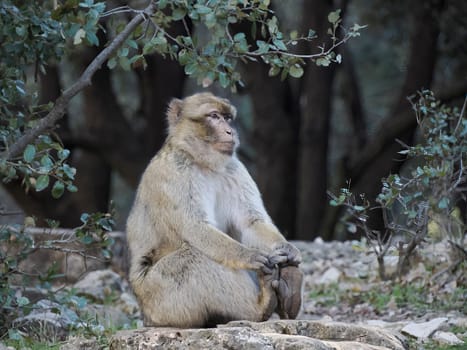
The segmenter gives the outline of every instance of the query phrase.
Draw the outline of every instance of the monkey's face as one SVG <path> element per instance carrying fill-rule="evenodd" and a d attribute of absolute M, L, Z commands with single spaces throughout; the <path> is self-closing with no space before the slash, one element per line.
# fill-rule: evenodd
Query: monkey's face
<path fill-rule="evenodd" d="M 217 97 L 210 93 L 199 93 L 181 100 L 175 99 L 171 101 L 168 111 L 169 132 L 175 139 L 188 141 L 187 144 L 192 148 L 196 146 L 201 141 L 203 149 L 207 152 L 213 150 L 222 154 L 232 156 L 239 144 L 238 135 L 233 123 L 236 116 L 236 108 L 232 106 L 228 100 Z"/>
<path fill-rule="evenodd" d="M 232 155 L 239 143 L 237 133 L 233 125 L 233 115 L 228 112 L 222 112 L 217 109 L 214 109 L 205 115 L 204 121 L 207 133 L 205 140 L 211 144 L 213 148 L 223 154 Z"/>

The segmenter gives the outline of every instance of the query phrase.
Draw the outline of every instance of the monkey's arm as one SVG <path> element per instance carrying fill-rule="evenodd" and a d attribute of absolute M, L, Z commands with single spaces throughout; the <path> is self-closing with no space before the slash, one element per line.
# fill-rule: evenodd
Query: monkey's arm
<path fill-rule="evenodd" d="M 180 231 L 183 240 L 213 260 L 226 266 L 236 269 L 252 269 L 256 270 L 261 269 L 269 273 L 268 263 L 269 265 L 268 252 L 254 248 L 250 248 L 238 242 L 208 223 L 199 220 L 189 220 L 192 222 L 185 222 L 184 227 Z"/>
<path fill-rule="evenodd" d="M 287 241 L 274 224 L 265 209 L 258 189 L 252 178 L 248 173 L 243 164 L 239 164 L 237 170 L 239 173 L 237 177 L 245 180 L 240 184 L 242 188 L 241 206 L 244 210 L 244 217 L 237 222 L 239 230 L 242 234 L 242 241 L 245 245 L 261 249 L 265 249 L 269 251 L 269 261 L 273 264 L 283 264 L 298 265 L 301 261 L 301 255 L 298 249 Z"/>

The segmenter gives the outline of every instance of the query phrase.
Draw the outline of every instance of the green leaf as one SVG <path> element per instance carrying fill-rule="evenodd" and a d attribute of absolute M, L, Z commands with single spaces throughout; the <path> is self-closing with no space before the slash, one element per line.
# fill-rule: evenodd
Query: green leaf
<path fill-rule="evenodd" d="M 438 208 L 443 209 L 447 209 L 449 206 L 449 198 L 444 197 L 439 201 L 438 206 Z"/>
<path fill-rule="evenodd" d="M 43 190 L 48 187 L 49 183 L 49 176 L 47 175 L 40 175 L 37 179 L 35 185 L 36 192 L 39 192 Z"/>
<path fill-rule="evenodd" d="M 197 62 L 195 61 L 185 66 L 184 70 L 187 75 L 191 75 L 197 71 L 199 67 Z"/>
<path fill-rule="evenodd" d="M 219 75 L 219 82 L 222 87 L 225 88 L 229 85 L 229 80 L 226 73 L 222 72 L 220 72 Z"/>
<path fill-rule="evenodd" d="M 71 167 L 67 164 L 63 164 L 63 166 L 62 168 L 64 172 L 69 179 L 74 179 L 74 177 L 76 173 L 76 169 L 72 167 Z"/>
<path fill-rule="evenodd" d="M 81 240 L 82 243 L 88 245 L 93 243 L 94 241 L 93 237 L 88 235 L 86 235 L 82 237 Z"/>
<path fill-rule="evenodd" d="M 70 151 L 67 149 L 63 149 L 58 151 L 58 156 L 60 160 L 65 160 L 70 155 Z"/>
<path fill-rule="evenodd" d="M 78 191 L 78 189 L 75 185 L 71 184 L 69 184 L 68 186 L 67 184 L 67 189 L 68 191 L 73 193 Z"/>
<path fill-rule="evenodd" d="M 192 56 L 190 52 L 185 49 L 182 49 L 178 54 L 178 59 L 180 64 L 183 66 L 187 64 L 191 61 Z"/>
<path fill-rule="evenodd" d="M 61 197 L 63 195 L 64 191 L 64 185 L 62 182 L 58 181 L 56 181 L 53 187 L 51 192 L 52 196 L 52 197 L 56 199 Z"/>
<path fill-rule="evenodd" d="M 128 57 L 119 57 L 119 63 L 122 68 L 127 71 L 130 71 L 131 69 L 131 63 Z"/>
<path fill-rule="evenodd" d="M 30 163 L 33 161 L 36 153 L 36 149 L 34 145 L 28 144 L 23 153 L 23 158 L 25 162 Z"/>
<path fill-rule="evenodd" d="M 107 65 L 109 69 L 114 69 L 117 65 L 117 61 L 116 57 L 114 57 L 110 58 L 107 62 Z"/>
<path fill-rule="evenodd" d="M 19 307 L 22 307 L 29 304 L 30 302 L 30 301 L 27 297 L 23 296 L 17 298 L 17 303 Z"/>
<path fill-rule="evenodd" d="M 268 52 L 269 50 L 269 44 L 267 42 L 259 40 L 258 41 L 257 39 L 256 44 L 258 46 L 258 50 L 257 48 L 256 53 L 260 54 L 264 54 Z"/>
<path fill-rule="evenodd" d="M 304 71 L 302 67 L 298 64 L 295 64 L 289 68 L 289 75 L 295 78 L 300 78 L 304 73 Z"/>
<path fill-rule="evenodd" d="M 99 45 L 99 41 L 95 33 L 90 31 L 89 31 L 87 32 L 86 33 L 86 38 L 91 45 L 97 46 Z"/>
<path fill-rule="evenodd" d="M 336 24 L 340 18 L 340 14 L 341 10 L 339 9 L 338 9 L 334 11 L 329 13 L 328 17 L 328 21 L 333 24 Z"/>
<path fill-rule="evenodd" d="M 172 13 L 172 17 L 174 21 L 177 21 L 182 19 L 186 16 L 187 12 L 188 11 L 184 8 L 175 8 Z"/>
<path fill-rule="evenodd" d="M 280 67 L 276 66 L 271 66 L 271 68 L 269 70 L 268 75 L 271 77 L 276 76 L 280 73 L 281 69 Z"/>
<path fill-rule="evenodd" d="M 315 37 L 316 33 L 314 30 L 310 29 L 309 30 L 307 38 L 310 39 L 314 37 Z"/>
<path fill-rule="evenodd" d="M 104 258 L 104 259 L 109 260 L 112 258 L 112 254 L 110 250 L 106 249 L 102 249 L 101 252 L 101 253 Z"/>
<path fill-rule="evenodd" d="M 206 6 L 198 4 L 196 4 L 195 7 L 196 8 L 198 13 L 204 15 L 208 14 L 208 13 L 212 12 L 212 9 Z"/>
<path fill-rule="evenodd" d="M 283 51 L 287 51 L 287 47 L 285 45 L 282 40 L 276 39 L 275 40 L 274 38 L 273 43 L 278 49 Z"/>
<path fill-rule="evenodd" d="M 325 57 L 321 57 L 316 60 L 316 65 L 319 66 L 324 66 L 326 67 L 330 65 L 331 61 L 330 62 L 329 58 Z"/>
<path fill-rule="evenodd" d="M 80 217 L 80 221 L 85 224 L 86 224 L 89 219 L 89 214 L 87 213 L 83 213 Z"/>
<path fill-rule="evenodd" d="M 41 159 L 40 161 L 44 171 L 50 171 L 53 167 L 53 162 L 49 156 L 48 155 L 44 155 Z"/>
<path fill-rule="evenodd" d="M 353 208 L 354 210 L 359 211 L 364 211 L 365 209 L 365 207 L 357 205 L 354 205 Z"/>
<path fill-rule="evenodd" d="M 340 63 L 342 62 L 342 58 L 341 54 L 338 54 L 335 59 L 337 63 L 341 64 Z"/>

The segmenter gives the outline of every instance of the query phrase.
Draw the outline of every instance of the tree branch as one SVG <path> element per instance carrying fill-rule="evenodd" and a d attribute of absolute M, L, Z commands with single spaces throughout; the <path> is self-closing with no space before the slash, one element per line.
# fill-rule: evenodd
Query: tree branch
<path fill-rule="evenodd" d="M 18 156 L 23 151 L 25 147 L 36 139 L 40 135 L 53 126 L 57 121 L 63 117 L 70 100 L 83 89 L 91 84 L 91 79 L 94 74 L 102 65 L 125 41 L 137 27 L 155 12 L 156 6 L 153 0 L 144 10 L 138 11 L 136 16 L 127 24 L 123 31 L 118 34 L 106 48 L 100 52 L 88 66 L 77 81 L 62 93 L 49 113 L 45 117 L 40 120 L 34 128 L 30 129 L 1 154 L 1 158 L 8 160 Z"/>

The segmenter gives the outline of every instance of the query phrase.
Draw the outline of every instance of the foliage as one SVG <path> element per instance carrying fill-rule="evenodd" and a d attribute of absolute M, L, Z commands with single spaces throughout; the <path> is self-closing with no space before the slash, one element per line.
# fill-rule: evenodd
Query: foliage
<path fill-rule="evenodd" d="M 355 25 L 346 32 L 340 40 L 337 36 L 337 32 L 341 25 L 340 10 L 333 11 L 328 18 L 331 26 L 328 32 L 331 38 L 329 47 L 321 46 L 315 54 L 300 54 L 293 51 L 301 41 L 309 42 L 317 38 L 316 33 L 311 29 L 305 34 L 300 34 L 296 31 L 285 33 L 281 32 L 278 19 L 270 8 L 270 0 L 238 1 L 159 1 L 157 9 L 152 19 L 137 29 L 115 56 L 108 61 L 108 65 L 111 69 L 118 64 L 125 69 L 129 69 L 133 66 L 146 66 L 145 55 L 156 52 L 176 60 L 184 67 L 186 74 L 198 80 L 205 88 L 217 80 L 223 88 L 230 86 L 235 91 L 237 83 L 242 85 L 240 74 L 237 69 L 238 61 L 255 61 L 261 60 L 270 65 L 269 76 L 281 75 L 282 80 L 289 76 L 300 78 L 303 74 L 304 59 L 311 59 L 318 65 L 328 66 L 332 62 L 341 62 L 341 56 L 334 53 L 334 49 L 352 37 L 359 36 L 359 30 L 365 26 Z M 182 22 L 186 32 L 176 36 L 170 35 L 170 29 L 178 22 Z M 135 11 L 128 8 L 118 8 L 106 14 L 127 11 Z M 244 23 L 250 26 L 249 33 L 239 30 L 245 27 Z"/>
<path fill-rule="evenodd" d="M 50 62 L 59 59 L 64 55 L 65 41 L 62 35 L 62 27 L 61 23 L 51 18 L 48 8 L 35 2 L 23 4 L 18 7 L 14 1 L 3 1 L 0 5 L 0 41 L 3 43 L 0 48 L 0 104 L 0 151 L 4 151 L 28 129 L 35 127 L 43 115 L 51 107 L 47 105 L 38 106 L 38 96 L 37 91 L 28 89 L 27 73 L 31 66 L 35 66 L 34 77 L 40 72 L 44 74 L 46 65 Z M 66 162 L 70 152 L 62 147 L 61 143 L 53 140 L 50 136 L 42 135 L 26 146 L 22 155 L 8 159 L 4 157 L 0 158 L 0 177 L 4 183 L 20 178 L 27 192 L 32 186 L 38 192 L 48 188 L 51 178 L 55 180 L 51 188 L 53 197 L 58 198 L 63 194 L 65 188 L 72 193 L 78 189 L 72 184 L 76 170 L 70 166 Z"/>
<path fill-rule="evenodd" d="M 343 37 L 339 39 L 337 33 L 341 26 L 340 9 L 328 15 L 330 42 L 327 48 L 323 43 L 316 54 L 299 54 L 291 51 L 300 41 L 309 42 L 316 38 L 315 32 L 310 29 L 306 35 L 299 35 L 297 31 L 286 34 L 281 32 L 277 18 L 271 9 L 269 0 L 233 1 L 200 1 L 162 0 L 151 2 L 145 10 L 136 10 L 126 6 L 105 11 L 106 2 L 90 0 L 68 0 L 58 3 L 50 1 L 44 4 L 9 1 L 0 3 L 0 40 L 5 44 L 0 47 L 0 116 L 0 151 L 2 155 L 0 163 L 0 176 L 5 183 L 20 178 L 27 191 L 31 187 L 39 192 L 49 187 L 51 177 L 55 182 L 51 188 L 53 197 L 60 197 L 66 189 L 71 192 L 78 190 L 72 183 L 76 171 L 65 162 L 69 152 L 52 136 L 41 136 L 55 125 L 56 121 L 63 116 L 67 103 L 84 86 L 105 59 L 109 59 L 107 65 L 112 68 L 118 64 L 125 69 L 146 65 L 145 55 L 156 53 L 178 61 L 185 69 L 186 74 L 192 76 L 205 86 L 217 81 L 224 87 L 236 88 L 236 84 L 241 84 L 241 77 L 237 69 L 238 61 L 263 61 L 271 66 L 270 75 L 280 74 L 284 80 L 288 75 L 298 78 L 302 76 L 305 59 L 314 60 L 316 64 L 326 66 L 333 62 L 341 62 L 341 56 L 334 53 L 334 49 L 352 37 L 358 36 L 363 27 L 356 24 L 348 30 L 343 29 Z M 109 41 L 115 47 L 101 53 L 100 61 L 91 63 L 87 70 L 89 74 L 67 97 L 63 94 L 61 104 L 38 105 L 38 92 L 28 80 L 30 67 L 34 66 L 34 79 L 41 72 L 45 74 L 47 64 L 60 60 L 65 54 L 81 44 L 99 45 L 98 32 L 109 15 L 113 19 L 105 23 L 109 33 L 114 33 L 115 37 Z M 134 27 L 118 19 L 118 13 L 127 12 L 139 16 L 141 24 Z M 182 23 L 186 33 L 175 36 L 170 34 L 177 23 Z M 248 23 L 252 28 L 248 35 L 240 30 L 239 23 Z"/>
<path fill-rule="evenodd" d="M 393 174 L 382 180 L 383 187 L 376 200 L 383 210 L 385 221 L 385 231 L 372 230 L 367 224 L 370 207 L 369 201 L 362 195 L 357 200 L 348 188 L 342 188 L 339 196 L 331 195 L 330 205 L 345 207 L 347 214 L 346 226 L 349 232 L 354 233 L 360 228 L 373 245 L 373 249 L 378 258 L 380 275 L 383 279 L 399 277 L 408 271 L 410 257 L 418 245 L 428 238 L 429 224 L 436 224 L 442 235 L 448 237 L 453 248 L 455 267 L 459 266 L 467 257 L 463 242 L 467 226 L 461 220 L 452 215 L 458 200 L 466 200 L 464 187 L 467 180 L 467 120 L 465 116 L 465 102 L 462 111 L 441 105 L 430 91 L 421 91 L 417 101 L 411 98 L 416 115 L 423 142 L 415 146 L 403 145 L 405 149 L 399 152 L 420 164 L 407 176 Z M 396 235 L 403 238 L 398 242 L 399 262 L 395 275 L 387 276 L 385 271 L 384 257 L 395 240 Z"/>
<path fill-rule="evenodd" d="M 108 236 L 108 232 L 112 230 L 114 222 L 110 213 L 95 213 L 90 215 L 84 213 L 81 217 L 82 225 L 75 230 L 61 233 L 44 241 L 36 241 L 37 235 L 32 234 L 31 230 L 17 225 L 0 226 L 0 325 L 0 336 L 7 331 L 11 337 L 16 338 L 20 337 L 11 324 L 13 320 L 32 311 L 33 307 L 29 299 L 19 293 L 18 285 L 27 286 L 32 284 L 48 291 L 50 300 L 66 305 L 71 305 L 80 309 L 79 305 L 85 301 L 73 295 L 64 296 L 56 293 L 52 287 L 54 281 L 63 276 L 59 272 L 59 267 L 54 264 L 47 266 L 44 273 L 33 273 L 24 270 L 25 266 L 22 263 L 35 252 L 43 250 L 58 251 L 64 254 L 78 254 L 87 259 L 100 259 L 104 261 L 112 258 L 110 249 L 114 239 Z M 102 258 L 95 255 L 96 248 L 101 252 Z"/>

